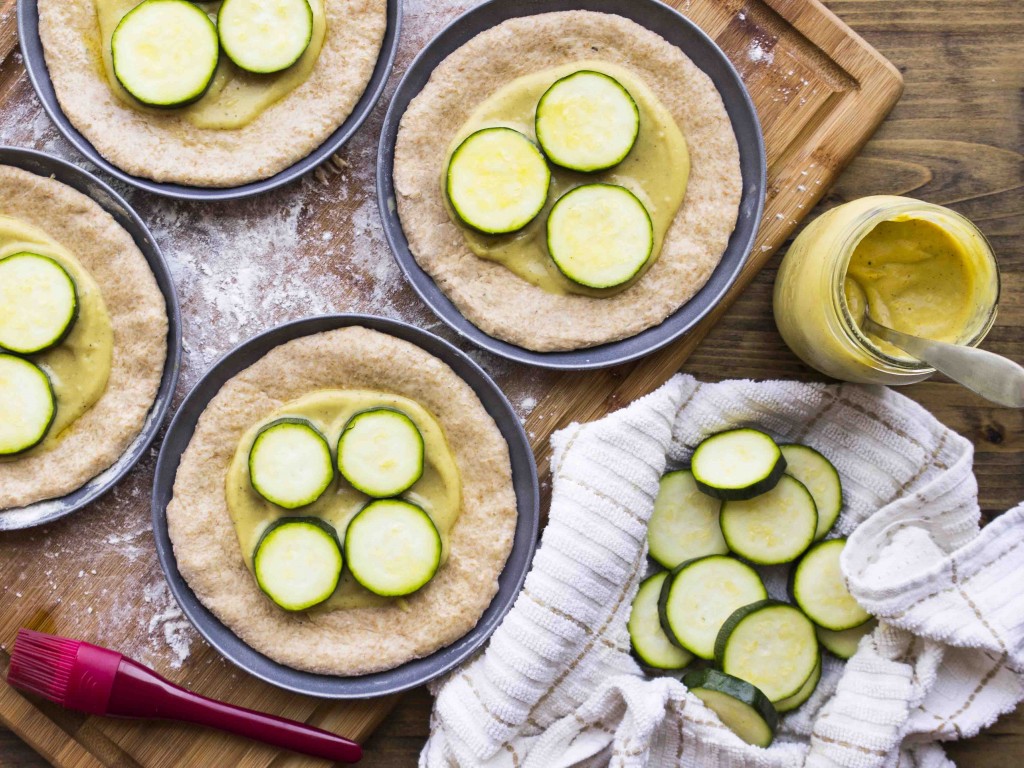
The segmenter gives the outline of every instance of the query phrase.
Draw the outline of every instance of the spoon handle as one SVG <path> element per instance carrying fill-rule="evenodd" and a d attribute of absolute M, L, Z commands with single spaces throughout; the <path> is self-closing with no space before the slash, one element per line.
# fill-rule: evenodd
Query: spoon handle
<path fill-rule="evenodd" d="M 1024 367 L 1000 355 L 973 347 L 958 345 L 923 338 L 903 333 L 879 324 L 869 316 L 865 316 L 863 326 L 865 331 L 885 340 L 933 367 L 955 381 L 991 401 L 1001 405 L 1017 408 L 1024 408 Z"/>

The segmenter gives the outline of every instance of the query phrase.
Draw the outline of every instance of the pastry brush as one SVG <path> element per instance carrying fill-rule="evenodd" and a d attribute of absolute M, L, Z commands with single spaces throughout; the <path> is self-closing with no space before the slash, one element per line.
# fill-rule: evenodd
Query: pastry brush
<path fill-rule="evenodd" d="M 329 760 L 354 763 L 362 757 L 362 749 L 357 743 L 310 726 L 205 698 L 171 683 L 147 668 L 116 652 L 88 643 L 24 629 L 18 631 L 6 680 L 13 687 L 40 696 L 68 708 L 91 714 L 140 719 L 174 720 L 207 726 L 250 738 L 278 747 Z"/>

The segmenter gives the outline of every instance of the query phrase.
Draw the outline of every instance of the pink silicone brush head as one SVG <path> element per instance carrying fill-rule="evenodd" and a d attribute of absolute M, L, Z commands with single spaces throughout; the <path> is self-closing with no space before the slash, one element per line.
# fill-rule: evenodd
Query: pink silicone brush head
<path fill-rule="evenodd" d="M 7 682 L 14 687 L 64 705 L 69 684 L 81 642 L 26 629 L 19 629 L 15 643 L 7 676 Z"/>
<path fill-rule="evenodd" d="M 150 670 L 114 651 L 91 644 L 20 628 L 14 645 L 7 680 L 11 686 L 46 698 L 68 708 L 92 714 L 137 718 L 174 720 L 204 725 L 264 742 L 275 746 L 334 761 L 357 762 L 362 756 L 361 746 L 351 740 L 305 724 L 205 698 L 171 683 Z"/>
<path fill-rule="evenodd" d="M 7 680 L 12 687 L 44 697 L 65 707 L 93 714 L 107 714 L 115 679 L 123 658 L 119 653 L 84 642 L 21 628 L 18 633 L 12 654 Z"/>

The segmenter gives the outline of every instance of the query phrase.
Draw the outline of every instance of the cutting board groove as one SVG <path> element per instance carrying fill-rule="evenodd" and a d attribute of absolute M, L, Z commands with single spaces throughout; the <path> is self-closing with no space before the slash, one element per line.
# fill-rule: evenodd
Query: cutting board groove
<path fill-rule="evenodd" d="M 895 68 L 816 0 L 673 0 L 672 4 L 709 33 L 736 64 L 756 104 L 764 133 L 768 157 L 769 185 L 762 225 L 749 261 L 721 304 L 692 332 L 677 343 L 641 361 L 611 370 L 561 375 L 525 421 L 543 478 L 547 471 L 550 434 L 569 423 L 596 419 L 655 389 L 679 369 L 707 333 L 857 153 L 900 96 L 903 81 Z M 291 768 L 324 764 L 235 738 L 177 724 L 131 722 L 80 716 L 28 698 L 0 683 L 0 720 L 59 768 L 186 768 L 197 765 Z M 362 702 L 323 702 L 286 693 L 244 676 L 204 646 L 169 673 L 175 681 L 238 704 L 302 720 L 364 741 L 398 700 L 394 697 Z M 6 592 L 0 619 L 0 643 L 10 643 L 19 625 L 75 635 L 74 627 L 60 624 L 64 613 L 31 612 L 28 606 L 53 603 L 42 587 L 25 587 L 24 603 L 15 603 Z M 0 0 L 0 110 L 25 72 L 16 51 L 15 0 Z M 40 571 L 46 565 L 30 554 L 0 564 L 0 583 L 13 584 L 26 572 Z M 76 586 L 66 574 L 60 592 L 70 600 Z M 0 646 L 0 674 L 6 670 L 9 647 Z M 124 573 L 124 589 L 132 588 L 131 571 Z"/>

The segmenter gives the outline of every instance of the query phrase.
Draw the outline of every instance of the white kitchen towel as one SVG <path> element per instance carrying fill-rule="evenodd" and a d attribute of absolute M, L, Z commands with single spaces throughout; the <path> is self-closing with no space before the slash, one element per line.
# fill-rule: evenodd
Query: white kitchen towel
<path fill-rule="evenodd" d="M 971 444 L 905 397 L 879 387 L 740 381 L 704 384 L 681 374 L 652 394 L 597 422 L 569 427 L 555 435 L 551 513 L 523 591 L 483 652 L 437 684 L 431 736 L 419 760 L 425 768 L 495 766 L 543 768 L 580 765 L 781 768 L 840 766 L 848 768 L 937 768 L 951 766 L 938 742 L 970 736 L 1016 706 L 1024 693 L 1024 504 L 1009 511 L 981 530 Z M 759 426 L 785 441 L 808 443 L 833 461 L 842 477 L 846 504 L 836 530 L 849 537 L 842 564 L 854 596 L 881 622 L 847 664 L 827 657 L 819 689 L 802 708 L 784 717 L 775 743 L 766 750 L 745 745 L 674 677 L 646 678 L 630 655 L 626 624 L 631 602 L 646 568 L 646 526 L 663 471 L 685 462 L 698 442 L 711 433 L 740 425 Z M 779 595 L 781 575 L 768 573 L 769 591 Z"/>

